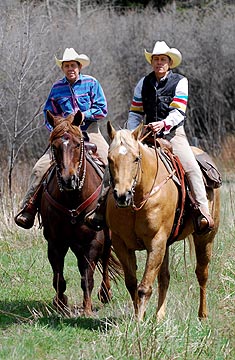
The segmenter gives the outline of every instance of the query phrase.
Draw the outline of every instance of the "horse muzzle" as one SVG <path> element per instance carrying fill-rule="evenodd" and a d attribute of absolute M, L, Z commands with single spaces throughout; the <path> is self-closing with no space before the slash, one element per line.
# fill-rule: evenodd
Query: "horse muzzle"
<path fill-rule="evenodd" d="M 113 191 L 114 197 L 116 204 L 119 208 L 125 208 L 131 206 L 131 205 L 133 201 L 133 194 L 131 190 L 129 190 L 122 194 L 119 194 L 117 189 L 114 189 Z"/>
<path fill-rule="evenodd" d="M 61 183 L 63 190 L 68 191 L 72 191 L 76 190 L 79 186 L 79 178 L 75 175 L 70 176 L 72 177 L 66 178 L 62 177 L 61 179 Z"/>

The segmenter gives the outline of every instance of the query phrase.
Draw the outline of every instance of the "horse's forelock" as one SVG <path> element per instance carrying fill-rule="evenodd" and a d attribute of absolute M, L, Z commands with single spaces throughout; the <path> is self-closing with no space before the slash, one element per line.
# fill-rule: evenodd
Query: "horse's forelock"
<path fill-rule="evenodd" d="M 82 137 L 82 133 L 79 127 L 77 126 L 72 125 L 70 120 L 67 120 L 65 119 L 54 128 L 50 135 L 50 142 L 52 142 L 56 139 L 60 138 L 66 133 L 68 133 L 77 137 Z"/>
<path fill-rule="evenodd" d="M 124 129 L 125 130 L 121 130 L 117 131 L 115 136 L 111 144 L 110 145 L 110 151 L 119 146 L 123 145 L 130 149 L 131 151 L 135 151 L 136 149 L 136 145 L 137 145 L 136 141 L 131 134 L 132 133 L 128 130 Z"/>

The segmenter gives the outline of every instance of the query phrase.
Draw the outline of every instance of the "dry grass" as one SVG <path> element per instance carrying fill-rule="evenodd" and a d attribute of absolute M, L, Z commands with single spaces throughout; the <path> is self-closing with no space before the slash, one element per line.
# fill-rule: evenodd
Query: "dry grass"
<path fill-rule="evenodd" d="M 227 135 L 223 141 L 221 147 L 221 152 L 219 156 L 218 157 L 218 162 L 217 160 L 218 165 L 226 176 L 228 178 L 235 178 L 235 136 L 233 135 Z"/>

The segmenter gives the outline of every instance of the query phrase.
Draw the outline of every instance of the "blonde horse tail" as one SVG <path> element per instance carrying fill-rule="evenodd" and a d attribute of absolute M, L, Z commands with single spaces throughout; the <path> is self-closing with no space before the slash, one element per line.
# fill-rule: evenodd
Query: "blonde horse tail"
<path fill-rule="evenodd" d="M 190 233 L 190 235 L 188 235 L 187 240 L 189 246 L 189 250 L 190 260 L 192 264 L 193 262 L 193 258 L 195 258 L 195 248 L 194 244 L 193 237 Z M 187 268 L 186 253 L 186 239 L 184 239 L 184 264 L 186 277 L 186 281 L 188 285 L 188 289 L 190 289 L 190 284 L 188 274 Z"/>
<path fill-rule="evenodd" d="M 187 241 L 189 246 L 189 249 L 190 259 L 192 263 L 194 256 L 195 258 L 195 248 L 194 244 L 193 235 L 191 234 L 187 237 Z"/>

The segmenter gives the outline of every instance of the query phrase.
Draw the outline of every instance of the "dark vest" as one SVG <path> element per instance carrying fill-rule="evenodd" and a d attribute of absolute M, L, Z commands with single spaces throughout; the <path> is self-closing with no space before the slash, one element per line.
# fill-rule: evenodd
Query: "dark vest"
<path fill-rule="evenodd" d="M 146 124 L 155 121 L 159 121 L 163 120 L 168 116 L 169 112 L 169 106 L 172 101 L 175 94 L 175 90 L 178 83 L 183 77 L 183 76 L 177 73 L 170 71 L 165 79 L 161 81 L 157 84 L 155 74 L 156 73 L 152 72 L 145 77 L 143 83 L 142 92 L 143 108 L 146 115 Z"/>

